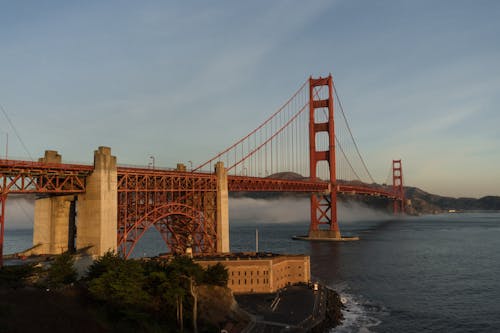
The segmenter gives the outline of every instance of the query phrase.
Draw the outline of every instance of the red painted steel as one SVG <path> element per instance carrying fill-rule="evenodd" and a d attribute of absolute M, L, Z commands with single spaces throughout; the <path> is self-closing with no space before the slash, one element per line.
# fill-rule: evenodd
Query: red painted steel
<path fill-rule="evenodd" d="M 268 178 L 249 177 L 241 176 L 228 176 L 228 188 L 230 192 L 324 192 L 330 189 L 330 185 L 328 182 L 316 181 L 312 181 L 308 179 L 302 180 L 288 180 Z"/>
<path fill-rule="evenodd" d="M 336 168 L 335 145 L 334 106 L 333 96 L 332 75 L 325 78 L 309 78 L 309 141 L 310 177 L 312 181 L 317 181 L 317 166 L 319 161 L 327 161 L 329 169 L 329 180 L 332 185 L 329 193 L 312 193 L 310 202 L 311 210 L 310 232 L 320 230 L 320 225 L 327 225 L 329 230 L 334 232 L 340 234 L 337 219 L 337 205 Z M 328 137 L 328 151 L 317 151 L 316 139 L 317 133 L 327 133 Z M 329 111 L 327 112 L 328 118 L 326 122 L 318 123 L 316 120 L 316 111 L 325 108 Z M 319 99 L 315 89 L 323 87 L 328 86 L 328 99 Z"/>
<path fill-rule="evenodd" d="M 153 226 L 158 230 L 171 252 L 183 254 L 188 246 L 192 248 L 194 252 L 207 253 L 214 253 L 216 249 L 216 241 L 217 237 L 215 208 L 216 202 L 216 177 L 212 174 L 154 170 L 148 169 L 118 168 L 118 245 L 122 252 L 127 258 L 131 255 L 137 243 L 148 229 Z"/>
<path fill-rule="evenodd" d="M 60 194 L 83 193 L 85 190 L 85 178 L 93 171 L 93 166 L 84 165 L 64 164 L 36 162 L 19 161 L 11 160 L 0 160 L 0 177 L 2 177 L 3 182 L 0 188 L 0 192 L 5 193 L 35 193 L 40 194 L 44 193 L 51 194 Z"/>
<path fill-rule="evenodd" d="M 218 154 L 216 156 L 197 167 L 192 170 L 195 171 L 201 171 L 204 167 L 210 166 L 210 171 L 212 168 L 212 164 L 220 160 L 223 155 L 232 150 L 250 137 L 261 129 L 267 124 L 276 116 L 282 112 L 286 107 L 299 93 L 304 88 L 308 81 L 305 81 L 297 91 L 288 99 L 286 103 L 281 107 L 267 119 L 258 127 L 226 149 Z M 226 165 L 227 169 L 231 169 L 235 167 L 235 165 Z M 272 139 L 278 133 L 274 133 Z M 247 156 L 242 159 L 249 158 Z M 255 150 L 261 149 L 260 147 Z M 237 162 L 241 163 L 242 161 Z M 250 153 L 253 154 L 253 152 Z"/>

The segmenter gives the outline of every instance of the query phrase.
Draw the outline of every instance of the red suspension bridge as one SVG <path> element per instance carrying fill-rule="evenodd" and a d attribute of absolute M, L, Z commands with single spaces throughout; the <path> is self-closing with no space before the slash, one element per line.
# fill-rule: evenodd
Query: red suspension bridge
<path fill-rule="evenodd" d="M 36 194 L 35 212 L 34 245 L 38 245 L 38 253 L 56 253 L 86 246 L 94 247 L 94 254 L 100 254 L 110 249 L 119 249 L 127 258 L 144 233 L 152 226 L 158 230 L 172 253 L 184 253 L 188 247 L 196 252 L 209 253 L 229 251 L 227 217 L 227 192 L 299 192 L 310 193 L 310 216 L 309 238 L 341 238 L 337 217 L 337 195 L 342 193 L 381 196 L 393 201 L 394 214 L 404 212 L 404 198 L 401 160 L 393 160 L 390 175 L 393 185 L 377 185 L 367 167 L 354 138 L 331 76 L 308 79 L 286 103 L 253 131 L 208 161 L 188 171 L 182 164 L 177 169 L 139 168 L 117 166 L 109 148 L 101 147 L 95 152 L 94 165 L 63 164 L 57 152 L 49 152 L 37 162 L 14 160 L 0 160 L 0 256 L 3 250 L 3 239 L 5 220 L 5 206 L 8 195 L 26 193 Z"/>

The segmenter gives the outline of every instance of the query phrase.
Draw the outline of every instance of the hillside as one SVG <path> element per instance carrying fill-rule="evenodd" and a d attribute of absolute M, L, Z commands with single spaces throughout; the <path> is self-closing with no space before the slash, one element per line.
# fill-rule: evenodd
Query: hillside
<path fill-rule="evenodd" d="M 415 187 L 405 187 L 405 195 L 407 199 L 411 200 L 411 212 L 422 214 L 447 212 L 451 210 L 460 211 L 483 210 L 500 210 L 500 196 L 486 196 L 478 199 L 474 198 L 459 198 L 447 197 L 429 193 Z"/>

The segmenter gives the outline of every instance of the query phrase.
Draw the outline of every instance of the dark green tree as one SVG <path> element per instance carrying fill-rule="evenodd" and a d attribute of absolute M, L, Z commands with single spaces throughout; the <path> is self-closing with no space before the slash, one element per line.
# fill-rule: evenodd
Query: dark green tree
<path fill-rule="evenodd" d="M 149 294 L 144 289 L 145 277 L 141 263 L 134 260 L 122 260 L 117 262 L 115 266 L 109 266 L 102 274 L 102 271 L 98 277 L 94 278 L 89 281 L 89 291 L 94 298 L 107 302 L 118 307 L 122 306 L 145 307 L 151 299 Z"/>
<path fill-rule="evenodd" d="M 211 285 L 226 286 L 227 286 L 228 279 L 229 277 L 228 273 L 228 269 L 223 265 L 221 263 L 217 263 L 217 264 L 210 266 L 208 266 L 203 275 L 203 283 Z"/>
<path fill-rule="evenodd" d="M 92 280 L 99 277 L 105 273 L 109 271 L 114 269 L 123 263 L 126 260 L 118 254 L 112 251 L 107 251 L 104 255 L 95 260 L 92 265 L 88 268 L 86 276 L 87 280 Z"/>
<path fill-rule="evenodd" d="M 202 267 L 198 264 L 194 262 L 192 258 L 185 256 L 176 256 L 168 265 L 166 268 L 167 273 L 170 278 L 178 280 L 183 276 L 193 278 L 196 283 L 201 283 L 203 279 L 204 271 Z"/>
<path fill-rule="evenodd" d="M 77 272 L 74 266 L 74 258 L 69 252 L 65 252 L 55 258 L 55 259 L 48 268 L 48 272 L 47 283 L 49 287 L 56 288 L 75 282 L 77 279 Z"/>
<path fill-rule="evenodd" d="M 27 279 L 34 275 L 37 269 L 35 269 L 33 264 L 24 264 L 26 265 L 5 266 L 0 269 L 0 286 L 5 287 L 12 288 L 16 289 L 25 285 Z"/>

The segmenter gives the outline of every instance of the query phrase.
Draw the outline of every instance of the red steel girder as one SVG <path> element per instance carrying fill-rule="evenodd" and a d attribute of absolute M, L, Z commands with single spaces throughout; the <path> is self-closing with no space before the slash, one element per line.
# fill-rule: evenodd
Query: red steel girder
<path fill-rule="evenodd" d="M 153 226 L 159 231 L 171 252 L 181 252 L 191 245 L 194 252 L 211 253 L 216 251 L 216 230 L 215 215 L 205 203 L 215 200 L 215 192 L 217 187 L 215 175 L 211 174 L 137 168 L 122 168 L 118 167 L 118 245 L 126 257 L 130 256 L 136 244 L 148 229 Z"/>
<path fill-rule="evenodd" d="M 266 178 L 239 176 L 228 176 L 228 188 L 230 192 L 305 192 L 324 192 L 328 190 L 330 186 L 328 182 L 305 180 L 289 180 Z"/>
<path fill-rule="evenodd" d="M 136 169 L 126 168 L 128 169 L 118 168 L 118 192 L 135 192 L 139 191 L 154 192 L 177 192 L 194 190 L 199 191 L 214 191 L 216 188 L 216 177 L 212 174 L 177 172 L 173 171 L 153 172 L 147 169 Z"/>
<path fill-rule="evenodd" d="M 337 185 L 337 191 L 338 193 L 358 195 L 363 195 L 378 196 L 393 199 L 397 198 L 397 195 L 393 192 L 378 188 L 366 186 L 341 185 Z"/>
<path fill-rule="evenodd" d="M 58 194 L 81 193 L 85 191 L 85 178 L 93 171 L 93 166 L 68 164 L 64 164 L 7 160 L 0 160 L 0 192 L 5 194 L 10 193 L 37 193 Z"/>

